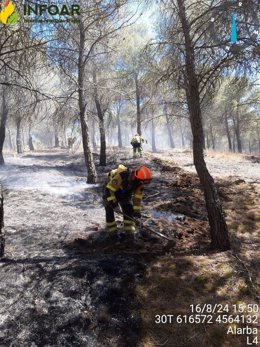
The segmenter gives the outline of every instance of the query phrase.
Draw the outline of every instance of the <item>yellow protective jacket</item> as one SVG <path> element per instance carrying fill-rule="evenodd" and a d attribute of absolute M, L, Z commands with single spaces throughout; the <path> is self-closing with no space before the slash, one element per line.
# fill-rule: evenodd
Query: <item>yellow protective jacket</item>
<path fill-rule="evenodd" d="M 134 211 L 140 211 L 141 207 L 141 203 L 143 196 L 143 183 L 135 182 L 132 178 L 133 171 L 123 165 L 119 165 L 117 169 L 110 171 L 108 177 L 108 181 L 106 185 L 106 192 L 107 192 L 105 197 L 109 203 L 111 201 L 116 202 L 122 200 L 127 196 L 133 194 L 133 205 Z"/>

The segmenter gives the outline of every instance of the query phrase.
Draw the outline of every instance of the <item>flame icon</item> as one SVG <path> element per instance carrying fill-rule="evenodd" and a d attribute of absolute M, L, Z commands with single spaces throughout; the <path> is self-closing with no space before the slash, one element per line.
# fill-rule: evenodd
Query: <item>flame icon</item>
<path fill-rule="evenodd" d="M 17 12 L 15 11 L 15 7 L 13 3 L 11 1 L 7 0 L 6 0 L 3 8 L 0 13 L 0 21 L 4 24 L 15 24 L 19 18 L 19 16 Z"/>

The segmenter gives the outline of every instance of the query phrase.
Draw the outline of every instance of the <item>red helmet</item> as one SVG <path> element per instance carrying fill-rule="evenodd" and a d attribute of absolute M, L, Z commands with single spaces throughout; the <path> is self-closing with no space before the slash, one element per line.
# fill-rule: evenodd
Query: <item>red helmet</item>
<path fill-rule="evenodd" d="M 152 177 L 151 175 L 151 171 L 145 166 L 141 166 L 136 170 L 135 170 L 134 174 L 134 178 L 137 180 L 143 181 L 144 183 L 148 183 L 150 182 Z"/>

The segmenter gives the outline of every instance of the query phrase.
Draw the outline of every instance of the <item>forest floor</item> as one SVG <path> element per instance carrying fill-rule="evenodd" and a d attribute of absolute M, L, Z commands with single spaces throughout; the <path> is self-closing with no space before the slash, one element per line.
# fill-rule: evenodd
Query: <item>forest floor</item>
<path fill-rule="evenodd" d="M 227 333 L 229 327 L 259 327 L 251 305 L 259 303 L 260 295 L 259 291 L 260 167 L 257 158 L 209 153 L 206 158 L 211 172 L 216 180 L 229 228 L 232 250 L 225 252 L 210 251 L 209 227 L 201 188 L 192 163 L 191 152 L 174 150 L 156 154 L 148 153 L 142 161 L 153 170 L 153 180 L 145 191 L 143 214 L 143 224 L 172 238 L 175 243 L 169 244 L 161 239 L 141 234 L 133 241 L 111 237 L 104 232 L 104 210 L 102 206 L 102 183 L 108 171 L 121 163 L 132 167 L 141 163 L 138 159 L 131 159 L 130 150 L 114 150 L 109 154 L 107 167 L 97 167 L 100 181 L 95 185 L 86 185 L 86 174 L 82 155 L 53 150 L 6 157 L 6 165 L 0 171 L 5 200 L 4 204 L 6 241 L 5 254 L 0 260 L 0 347 L 40 347 L 73 346 L 100 347 L 155 347 L 159 346 L 174 347 L 244 347 L 257 336 L 253 330 L 238 334 Z M 196 320 L 192 309 L 194 304 L 199 304 Z M 159 324 L 157 315 L 174 315 L 164 317 Z"/>
<path fill-rule="evenodd" d="M 235 177 L 243 179 L 247 182 L 260 183 L 260 156 L 237 154 L 239 153 L 223 152 L 215 152 L 211 150 L 207 150 L 205 157 L 208 169 L 213 176 L 220 178 Z M 187 149 L 188 150 L 182 150 L 175 149 L 173 150 L 168 150 L 165 155 L 165 152 L 159 153 L 160 156 L 164 156 L 172 158 L 176 164 L 181 167 L 187 171 L 192 172 L 196 172 L 193 163 L 192 151 Z"/>

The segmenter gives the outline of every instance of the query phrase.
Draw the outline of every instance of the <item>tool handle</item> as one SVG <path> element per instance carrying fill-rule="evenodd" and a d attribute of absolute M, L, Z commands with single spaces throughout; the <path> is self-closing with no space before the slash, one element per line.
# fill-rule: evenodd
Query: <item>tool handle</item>
<path fill-rule="evenodd" d="M 130 220 L 136 223 L 137 224 L 139 224 L 139 226 L 153 233 L 154 233 L 159 236 L 169 241 L 171 241 L 173 240 L 169 238 L 161 233 L 154 230 L 144 225 L 143 224 L 143 223 L 138 220 L 135 219 L 127 215 L 120 210 L 119 209 L 114 212 L 116 212 L 126 217 Z"/>

